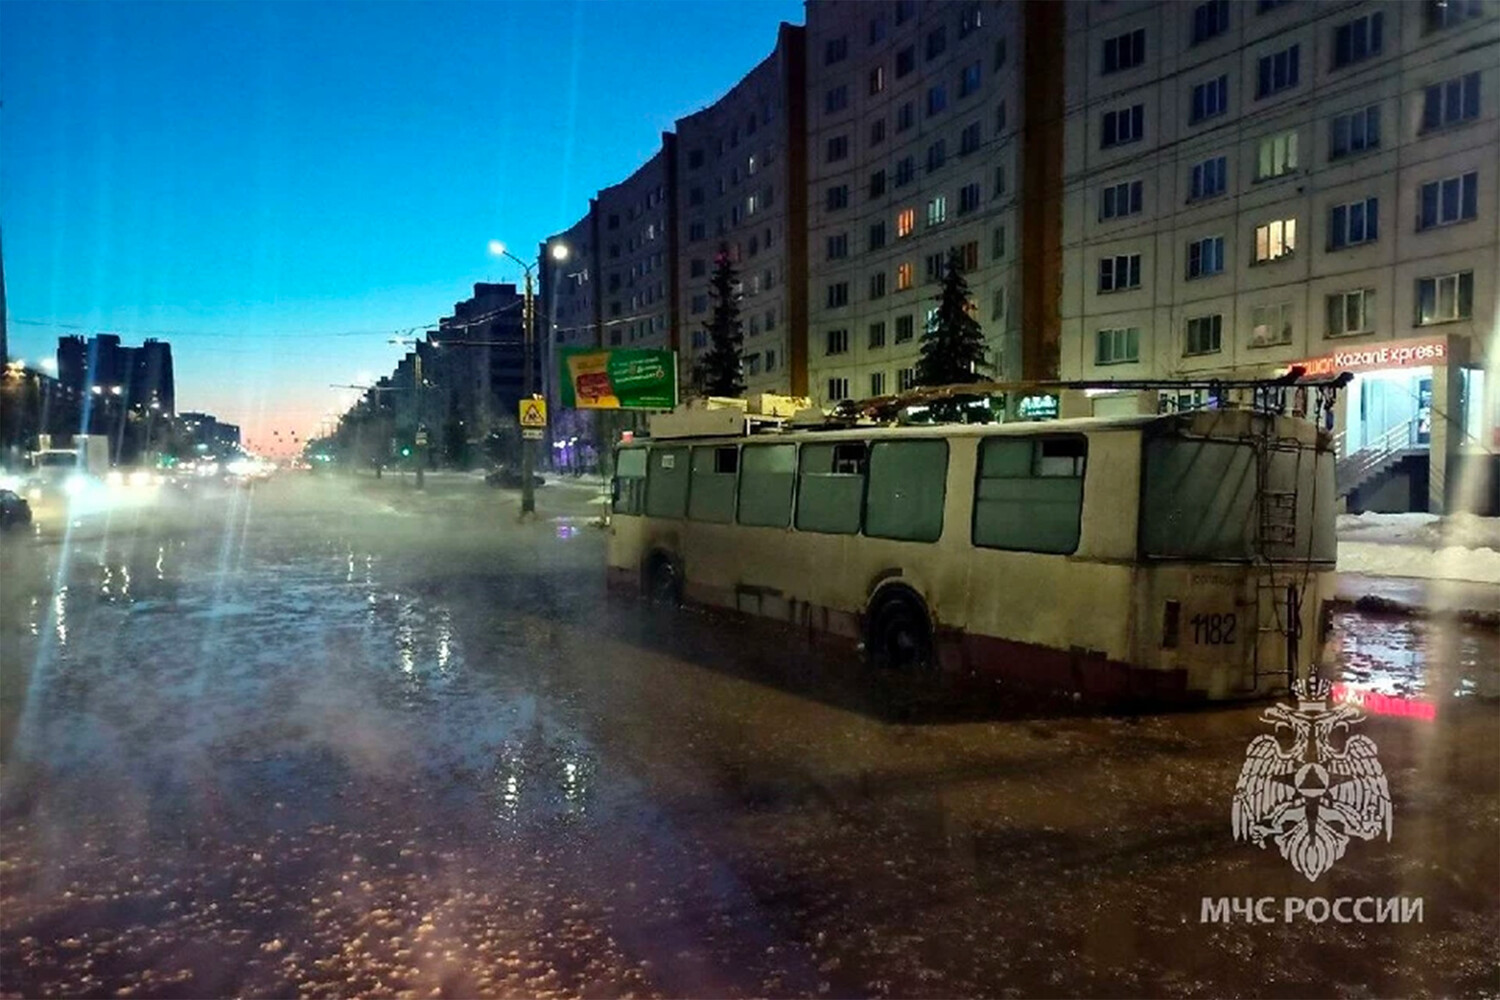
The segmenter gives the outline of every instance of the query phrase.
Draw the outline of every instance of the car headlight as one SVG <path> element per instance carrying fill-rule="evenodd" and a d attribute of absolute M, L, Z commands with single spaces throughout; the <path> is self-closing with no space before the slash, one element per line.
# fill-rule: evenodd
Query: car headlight
<path fill-rule="evenodd" d="M 117 470 L 112 470 L 106 474 L 106 483 L 111 486 L 119 486 L 125 484 L 125 477 L 123 473 Z"/>
<path fill-rule="evenodd" d="M 150 485 L 152 478 L 149 472 L 141 470 L 130 473 L 129 480 L 130 485 L 137 487 Z"/>
<path fill-rule="evenodd" d="M 70 496 L 75 496 L 83 491 L 87 486 L 87 482 L 84 477 L 75 475 L 68 478 L 64 484 L 64 491 Z"/>

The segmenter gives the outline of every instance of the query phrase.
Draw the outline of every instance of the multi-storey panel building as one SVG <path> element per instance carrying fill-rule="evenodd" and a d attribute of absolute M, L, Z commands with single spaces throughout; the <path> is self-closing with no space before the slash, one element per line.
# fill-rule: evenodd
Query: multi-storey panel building
<path fill-rule="evenodd" d="M 675 185 L 676 137 L 664 132 L 660 151 L 623 182 L 600 191 L 593 207 L 598 216 L 597 256 L 600 285 L 594 290 L 601 304 L 602 346 L 678 347 L 677 317 L 673 308 L 675 273 Z"/>
<path fill-rule="evenodd" d="M 1335 420 L 1345 454 L 1375 448 L 1422 454 L 1423 468 L 1366 489 L 1365 506 L 1441 506 L 1465 453 L 1496 446 L 1496 387 L 1486 384 L 1484 364 L 1494 362 L 1500 201 L 1500 6 L 1489 0 L 1405 3 L 1198 2 L 1087 3 L 1067 7 L 1061 374 L 1070 378 L 1274 374 L 1297 362 L 1357 373 Z M 1101 397 L 1091 403 L 1097 413 L 1143 405 L 1139 399 Z"/>
<path fill-rule="evenodd" d="M 590 467 L 596 460 L 595 423 L 585 411 L 564 410 L 561 404 L 559 369 L 560 350 L 597 347 L 601 345 L 600 301 L 596 293 L 598 286 L 598 253 L 597 212 L 592 198 L 589 212 L 567 230 L 550 236 L 538 249 L 538 314 L 547 347 L 547 359 L 544 379 L 549 406 L 548 437 L 552 463 L 560 467 Z M 551 252 L 560 246 L 565 253 L 560 259 Z"/>
<path fill-rule="evenodd" d="M 972 2 L 862 2 L 823 0 L 807 6 L 809 286 L 809 392 L 822 404 L 898 391 L 911 386 L 919 348 L 949 251 L 957 247 L 997 375 L 1020 375 L 1018 178 L 1023 95 L 1020 72 L 1022 5 Z"/>
<path fill-rule="evenodd" d="M 806 393 L 807 253 L 805 138 L 804 28 L 781 24 L 776 50 L 710 107 L 677 121 L 679 222 L 678 311 L 682 323 L 681 366 L 684 382 L 709 341 L 705 323 L 711 316 L 710 280 L 720 253 L 728 256 L 739 278 L 745 383 L 749 392 Z"/>

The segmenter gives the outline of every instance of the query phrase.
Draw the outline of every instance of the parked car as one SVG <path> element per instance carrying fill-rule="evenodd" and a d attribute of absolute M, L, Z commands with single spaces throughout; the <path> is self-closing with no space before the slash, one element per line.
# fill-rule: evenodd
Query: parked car
<path fill-rule="evenodd" d="M 521 470 L 506 466 L 501 466 L 493 469 L 486 475 L 485 482 L 492 487 L 512 489 L 521 489 L 523 482 Z M 532 481 L 534 487 L 544 486 L 545 481 L 541 475 L 533 474 Z"/>
<path fill-rule="evenodd" d="M 26 526 L 32 521 L 32 511 L 27 500 L 11 490 L 5 489 L 0 489 L 0 530 L 9 530 Z"/>

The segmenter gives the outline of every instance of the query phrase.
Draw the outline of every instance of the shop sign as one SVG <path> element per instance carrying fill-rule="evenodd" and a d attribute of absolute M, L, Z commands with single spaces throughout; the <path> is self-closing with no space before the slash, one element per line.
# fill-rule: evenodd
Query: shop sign
<path fill-rule="evenodd" d="M 1447 337 L 1441 337 L 1363 345 L 1336 350 L 1330 354 L 1292 363 L 1304 368 L 1308 377 L 1321 377 L 1347 372 L 1362 372 L 1393 368 L 1417 367 L 1448 363 Z"/>

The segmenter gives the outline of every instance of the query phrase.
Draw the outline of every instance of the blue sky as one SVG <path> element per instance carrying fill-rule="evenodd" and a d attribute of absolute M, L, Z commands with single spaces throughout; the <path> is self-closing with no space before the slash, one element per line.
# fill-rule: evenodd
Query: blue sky
<path fill-rule="evenodd" d="M 13 356 L 48 357 L 67 328 L 168 337 L 173 343 L 180 409 L 207 409 L 245 424 L 252 439 L 274 428 L 307 433 L 344 398 L 328 386 L 387 372 L 401 352 L 383 332 L 435 322 L 479 280 L 516 280 L 519 272 L 485 252 L 492 237 L 526 250 L 581 217 L 594 191 L 622 179 L 653 154 L 674 119 L 712 102 L 773 49 L 779 21 L 802 22 L 801 2 L 649 3 L 595 1 L 580 3 L 0 3 L 0 208 Z"/>

